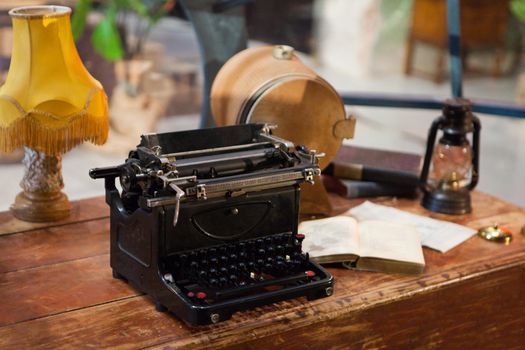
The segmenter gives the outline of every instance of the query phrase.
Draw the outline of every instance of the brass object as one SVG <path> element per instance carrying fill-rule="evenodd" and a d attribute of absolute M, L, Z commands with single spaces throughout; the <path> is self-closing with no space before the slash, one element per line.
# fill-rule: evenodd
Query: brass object
<path fill-rule="evenodd" d="M 495 224 L 490 226 L 484 227 L 478 230 L 478 236 L 479 236 L 486 240 L 499 243 L 509 244 L 512 240 L 512 233 L 507 227 L 498 225 L 499 224 Z"/>

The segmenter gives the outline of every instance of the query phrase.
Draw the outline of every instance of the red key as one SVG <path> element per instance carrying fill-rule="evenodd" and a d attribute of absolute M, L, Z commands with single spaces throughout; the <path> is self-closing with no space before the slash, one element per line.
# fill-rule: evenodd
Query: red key
<path fill-rule="evenodd" d="M 306 276 L 309 277 L 314 277 L 316 275 L 314 271 L 308 270 L 309 271 L 305 271 Z"/>
<path fill-rule="evenodd" d="M 192 298 L 196 295 L 192 292 L 188 292 L 187 295 L 189 298 Z"/>
<path fill-rule="evenodd" d="M 207 295 L 205 294 L 207 293 L 202 292 L 198 292 L 196 295 L 198 299 L 205 299 Z"/>

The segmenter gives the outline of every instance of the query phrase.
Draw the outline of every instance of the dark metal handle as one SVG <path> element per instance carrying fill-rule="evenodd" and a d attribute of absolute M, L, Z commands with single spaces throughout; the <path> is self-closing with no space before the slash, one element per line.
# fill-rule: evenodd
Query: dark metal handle
<path fill-rule="evenodd" d="M 429 131 L 427 142 L 426 152 L 419 182 L 421 190 L 426 193 L 430 191 L 429 190 L 427 184 L 428 175 L 432 158 L 432 154 L 437 134 L 438 130 L 442 126 L 445 119 L 444 117 L 437 118 L 439 119 L 434 120 Z"/>
<path fill-rule="evenodd" d="M 97 179 L 111 177 L 116 178 L 114 177 L 119 177 L 121 173 L 120 167 L 116 166 L 118 167 L 112 167 L 94 168 L 89 170 L 89 176 L 93 179 Z"/>
<path fill-rule="evenodd" d="M 473 134 L 473 155 L 472 162 L 473 166 L 471 180 L 470 184 L 468 186 L 468 190 L 473 190 L 476 186 L 478 182 L 479 176 L 479 156 L 480 140 L 480 136 L 481 124 L 479 118 L 473 116 L 474 133 Z"/>

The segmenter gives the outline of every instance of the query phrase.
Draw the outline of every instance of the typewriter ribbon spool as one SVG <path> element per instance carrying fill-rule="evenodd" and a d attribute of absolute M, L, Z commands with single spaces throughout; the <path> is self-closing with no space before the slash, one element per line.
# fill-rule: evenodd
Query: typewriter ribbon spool
<path fill-rule="evenodd" d="M 211 94 L 211 109 L 218 126 L 259 122 L 274 124 L 279 127 L 273 131 L 275 135 L 325 154 L 319 163 L 321 170 L 325 168 L 336 155 L 344 138 L 353 138 L 355 126 L 355 118 L 347 118 L 343 102 L 333 87 L 303 63 L 289 46 L 279 45 L 246 49 L 231 58 L 220 70 L 213 84 Z M 308 214 L 329 213 L 331 209 L 330 202 L 321 181 L 316 181 L 314 187 L 308 184 L 301 186 L 301 213 Z"/>

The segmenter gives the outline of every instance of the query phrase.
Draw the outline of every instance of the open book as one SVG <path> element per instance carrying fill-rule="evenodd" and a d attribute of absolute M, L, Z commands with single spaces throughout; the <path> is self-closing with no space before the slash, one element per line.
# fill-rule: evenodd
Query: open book
<path fill-rule="evenodd" d="M 312 259 L 320 263 L 328 263 L 343 262 L 348 267 L 354 267 L 358 269 L 394 273 L 417 274 L 423 271 L 425 264 L 419 234 L 412 225 L 374 220 L 358 222 L 353 218 L 348 216 L 337 216 L 329 218 L 301 222 L 298 232 L 305 234 L 305 238 L 303 242 L 303 250 L 309 253 Z"/>

